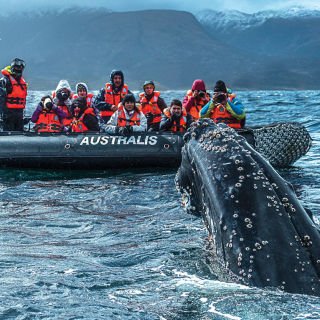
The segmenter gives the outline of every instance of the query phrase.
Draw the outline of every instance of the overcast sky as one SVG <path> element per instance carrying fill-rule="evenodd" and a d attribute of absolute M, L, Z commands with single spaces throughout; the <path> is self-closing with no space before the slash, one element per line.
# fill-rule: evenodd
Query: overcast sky
<path fill-rule="evenodd" d="M 149 9 L 169 9 L 184 10 L 192 12 L 196 12 L 205 9 L 221 10 L 232 9 L 250 13 L 258 11 L 273 9 L 275 10 L 281 8 L 291 6 L 302 5 L 311 8 L 320 8 L 320 0 L 254 0 L 203 0 L 0 0 L 0 7 L 2 12 L 14 11 L 21 9 L 26 10 L 56 8 L 64 8 L 70 6 L 101 7 L 107 8 L 113 11 L 127 11 Z"/>

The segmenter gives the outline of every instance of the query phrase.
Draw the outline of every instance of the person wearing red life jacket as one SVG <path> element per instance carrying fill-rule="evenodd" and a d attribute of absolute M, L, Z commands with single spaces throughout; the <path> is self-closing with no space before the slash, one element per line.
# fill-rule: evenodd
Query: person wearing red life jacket
<path fill-rule="evenodd" d="M 86 100 L 88 108 L 89 106 L 90 108 L 94 97 L 94 94 L 89 92 L 87 84 L 83 82 L 79 82 L 81 83 L 77 83 L 75 87 L 76 89 L 76 95 L 75 93 L 72 97 L 72 99 L 75 99 L 79 97 L 84 97 Z"/>
<path fill-rule="evenodd" d="M 203 80 L 199 79 L 198 79 L 193 82 L 191 90 L 188 90 L 187 95 L 184 97 L 183 102 L 183 106 L 187 112 L 188 113 L 192 116 L 193 120 L 196 120 L 200 118 L 199 113 L 203 106 L 207 104 L 210 100 L 210 95 L 207 93 L 205 84 Z"/>
<path fill-rule="evenodd" d="M 164 131 L 181 132 L 185 132 L 189 127 L 192 121 L 192 119 L 191 115 L 186 112 L 182 105 L 181 101 L 177 99 L 173 99 L 171 102 L 170 107 L 165 109 L 162 118 L 160 126 L 160 130 Z"/>
<path fill-rule="evenodd" d="M 23 131 L 23 120 L 24 110 L 26 106 L 27 88 L 27 84 L 25 80 L 22 75 L 25 68 L 25 63 L 22 59 L 16 58 L 12 60 L 11 65 L 4 68 L 1 72 L 3 76 L 0 80 L 0 111 L 3 123 L 3 131 Z"/>
<path fill-rule="evenodd" d="M 68 81 L 66 80 L 60 80 L 55 90 L 52 94 L 54 104 L 58 106 L 58 108 L 65 112 L 66 116 L 66 118 L 64 118 L 64 124 L 65 126 L 69 126 L 71 122 L 72 118 L 71 110 L 70 110 L 72 99 L 72 91 Z"/>
<path fill-rule="evenodd" d="M 203 108 L 200 112 L 201 118 L 210 118 L 216 123 L 224 123 L 231 127 L 235 129 L 239 129 L 244 127 L 245 123 L 246 115 L 244 107 L 239 99 L 236 98 L 235 94 L 231 93 L 227 88 L 225 84 L 222 80 L 218 80 L 215 85 L 214 90 L 212 101 L 208 102 Z"/>
<path fill-rule="evenodd" d="M 106 83 L 104 88 L 102 88 L 94 100 L 92 106 L 100 111 L 100 115 L 103 122 L 107 123 L 113 114 L 118 108 L 121 104 L 122 100 L 126 94 L 131 93 L 128 88 L 128 85 L 124 83 L 124 76 L 122 70 L 113 70 L 110 75 L 110 81 Z"/>
<path fill-rule="evenodd" d="M 163 110 L 167 108 L 167 106 L 164 100 L 160 95 L 160 91 L 155 91 L 155 86 L 154 82 L 150 80 L 151 81 L 145 81 L 143 87 L 144 91 L 139 94 L 140 102 L 140 109 L 145 115 L 147 119 L 148 127 L 148 131 L 159 131 L 160 127 L 161 118 L 163 113 Z"/>
<path fill-rule="evenodd" d="M 147 127 L 147 120 L 145 116 L 137 107 L 135 98 L 133 94 L 127 94 L 122 101 L 122 105 L 118 109 L 111 117 L 106 126 L 104 130 L 108 133 L 113 134 L 127 135 L 133 132 L 142 132 L 146 131 Z"/>
<path fill-rule="evenodd" d="M 80 97 L 73 100 L 71 106 L 71 110 L 73 118 L 69 126 L 69 131 L 82 133 L 83 132 L 94 131 L 96 132 L 100 130 L 99 126 L 99 122 L 97 117 L 92 107 L 88 107 L 85 97 Z"/>
<path fill-rule="evenodd" d="M 67 115 L 53 103 L 53 99 L 48 95 L 43 97 L 38 105 L 31 118 L 31 120 L 35 125 L 34 130 L 37 132 L 62 132 L 64 129 L 63 120 Z"/>

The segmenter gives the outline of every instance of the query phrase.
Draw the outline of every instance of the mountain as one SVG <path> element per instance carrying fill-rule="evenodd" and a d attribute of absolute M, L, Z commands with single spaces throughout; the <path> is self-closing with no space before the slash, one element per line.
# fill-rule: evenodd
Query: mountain
<path fill-rule="evenodd" d="M 55 87 L 59 79 L 67 79 L 74 83 L 78 81 L 87 81 L 90 87 L 97 89 L 106 82 L 112 69 L 122 69 L 125 74 L 125 80 L 133 90 L 141 87 L 142 83 L 148 79 L 153 79 L 159 84 L 159 88 L 169 88 L 173 89 L 190 87 L 194 79 L 202 78 L 212 86 L 215 80 L 230 75 L 230 81 L 238 81 L 240 68 L 244 73 L 246 69 L 254 69 L 254 63 L 245 56 L 238 55 L 226 45 L 211 38 L 203 27 L 191 13 L 167 10 L 162 10 L 131 12 L 114 13 L 103 10 L 90 10 L 70 9 L 66 11 L 49 11 L 41 14 L 31 13 L 9 17 L 0 17 L 1 30 L 0 35 L 1 64 L 3 66 L 16 56 L 23 58 L 27 62 L 26 75 L 31 86 L 38 89 L 45 89 Z M 229 62 L 223 64 L 221 60 Z"/>
<path fill-rule="evenodd" d="M 76 8 L 66 10 L 38 12 L 0 16 L 0 66 L 4 67 L 15 57 L 23 58 L 27 63 L 25 75 L 31 89 L 54 89 L 59 79 L 68 79 L 72 85 L 79 81 L 86 81 L 92 90 L 101 88 L 108 79 L 112 69 L 120 69 L 124 71 L 126 81 L 131 89 L 136 90 L 141 89 L 143 81 L 151 79 L 155 81 L 158 89 L 186 89 L 190 87 L 194 79 L 200 78 L 206 81 L 208 88 L 212 88 L 216 80 L 224 79 L 228 85 L 237 89 L 273 89 L 318 88 L 320 84 L 319 72 L 320 66 L 317 57 L 320 46 L 318 38 L 320 17 L 317 13 L 291 14 L 287 11 L 281 15 L 277 12 L 262 12 L 252 15 L 234 11 L 221 13 L 210 10 L 195 16 L 187 12 L 168 10 L 153 10 L 129 12 L 111 12 L 104 9 L 87 9 Z"/>

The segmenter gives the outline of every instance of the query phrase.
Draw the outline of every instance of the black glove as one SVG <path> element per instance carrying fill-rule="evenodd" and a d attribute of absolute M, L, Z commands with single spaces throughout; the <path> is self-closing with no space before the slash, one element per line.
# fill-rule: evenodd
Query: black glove
<path fill-rule="evenodd" d="M 181 117 L 175 114 L 172 114 L 171 118 L 172 122 L 178 122 L 180 118 Z"/>
<path fill-rule="evenodd" d="M 153 121 L 154 117 L 154 115 L 150 112 L 146 113 L 145 115 L 147 119 L 148 124 L 149 123 Z"/>
<path fill-rule="evenodd" d="M 116 129 L 116 133 L 120 135 L 126 136 L 131 134 L 133 132 L 133 128 L 130 126 L 127 126 L 123 127 L 117 127 Z"/>

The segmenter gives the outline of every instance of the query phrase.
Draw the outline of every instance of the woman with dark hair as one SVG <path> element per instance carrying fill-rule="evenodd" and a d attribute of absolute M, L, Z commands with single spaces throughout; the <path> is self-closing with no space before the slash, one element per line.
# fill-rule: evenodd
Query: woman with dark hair
<path fill-rule="evenodd" d="M 118 109 L 111 117 L 106 126 L 105 131 L 109 133 L 113 133 L 125 135 L 129 134 L 133 132 L 142 132 L 146 131 L 147 127 L 147 120 L 145 116 L 137 107 L 135 98 L 133 94 L 127 94 L 122 101 L 122 105 Z"/>

